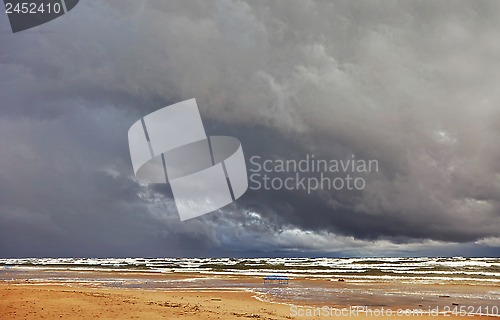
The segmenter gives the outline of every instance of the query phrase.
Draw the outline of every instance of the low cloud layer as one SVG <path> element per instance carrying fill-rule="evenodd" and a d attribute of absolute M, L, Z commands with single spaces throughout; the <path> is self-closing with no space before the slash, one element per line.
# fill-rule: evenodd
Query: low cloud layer
<path fill-rule="evenodd" d="M 390 2 L 314 1 L 279 2 L 257 1 L 110 1 L 83 1 L 69 14 L 37 28 L 12 35 L 5 14 L 0 19 L 0 256 L 66 256 L 305 255 L 441 255 L 499 255 L 500 222 L 500 94 L 500 43 L 498 39 L 500 4 L 495 1 Z M 237 203 L 197 219 L 180 223 L 168 185 L 141 185 L 134 179 L 128 151 L 127 130 L 137 119 L 161 107 L 196 97 L 208 134 L 232 135 L 241 140 L 247 160 L 254 154 L 267 159 L 300 159 L 311 153 L 322 159 L 377 159 L 380 170 L 367 175 L 364 191 L 295 191 L 249 190 Z"/>

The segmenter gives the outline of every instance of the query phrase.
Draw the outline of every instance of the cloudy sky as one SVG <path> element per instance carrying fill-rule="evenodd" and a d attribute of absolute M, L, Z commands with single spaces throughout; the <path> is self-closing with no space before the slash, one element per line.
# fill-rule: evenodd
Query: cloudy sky
<path fill-rule="evenodd" d="M 241 1 L 83 0 L 70 13 L 40 27 L 12 34 L 6 14 L 0 13 L 0 257 L 35 256 L 287 256 L 500 255 L 500 19 L 500 1 Z M 268 159 L 300 159 L 311 153 L 322 159 L 377 159 L 379 171 L 365 175 L 366 187 L 360 191 L 248 190 L 238 201 L 215 212 L 181 223 L 169 185 L 140 185 L 134 177 L 127 141 L 128 128 L 139 118 L 165 106 L 195 97 L 208 134 L 236 136 L 242 143 L 247 163 L 253 154 Z"/>

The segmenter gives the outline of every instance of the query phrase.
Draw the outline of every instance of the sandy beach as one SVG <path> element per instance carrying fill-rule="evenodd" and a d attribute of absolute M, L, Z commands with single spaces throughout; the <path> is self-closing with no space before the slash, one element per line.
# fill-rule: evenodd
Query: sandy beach
<path fill-rule="evenodd" d="M 485 259 L 468 260 L 427 258 L 413 259 L 272 259 L 146 259 L 142 258 L 104 259 L 55 258 L 51 259 L 0 259 L 0 319 L 227 319 L 330 319 L 335 318 L 358 319 L 389 319 L 484 318 L 499 319 L 500 284 L 496 272 L 497 260 Z M 290 280 L 285 283 L 263 281 L 268 274 L 280 274 Z"/>
<path fill-rule="evenodd" d="M 251 319 L 309 319 L 330 318 L 326 316 L 291 316 L 290 306 L 285 304 L 269 303 L 257 300 L 248 292 L 222 291 L 186 291 L 166 292 L 132 289 L 121 289 L 93 288 L 78 286 L 40 284 L 9 284 L 1 283 L 0 288 L 0 313 L 3 319 L 109 319 Z M 459 316 L 447 315 L 434 316 L 430 315 L 416 315 L 403 318 L 434 319 L 439 318 L 448 319 L 463 318 Z M 393 317 L 384 317 L 359 315 L 344 317 L 349 318 L 373 319 L 378 318 L 384 319 Z M 477 318 L 486 319 L 495 317 L 477 316 Z"/>
<path fill-rule="evenodd" d="M 244 292 L 216 292 L 212 291 L 202 292 L 183 291 L 175 292 L 158 292 L 143 290 L 72 287 L 60 285 L 9 285 L 1 284 L 0 289 L 0 313 L 3 319 L 166 319 L 229 319 L 244 318 L 285 319 L 288 312 L 288 307 L 284 305 L 265 303 L 254 299 L 250 293 Z"/>
<path fill-rule="evenodd" d="M 449 319 L 469 318 L 498 319 L 492 316 L 472 314 L 483 301 L 456 297 L 479 296 L 483 293 L 496 292 L 498 286 L 462 284 L 414 284 L 410 285 L 396 282 L 370 282 L 328 281 L 321 279 L 295 278 L 287 285 L 262 285 L 262 277 L 229 275 L 205 275 L 193 273 L 179 273 L 161 274 L 136 271 L 101 271 L 54 269 L 42 270 L 31 268 L 24 269 L 8 268 L 3 270 L 0 282 L 0 319 L 186 319 L 327 319 L 331 318 L 364 319 L 434 319 L 438 318 Z M 411 291 L 426 292 L 426 297 L 418 295 L 414 296 L 402 293 Z M 462 315 L 452 311 L 459 311 L 462 305 L 466 312 Z M 490 299 L 487 303 L 491 306 L 499 303 Z M 357 308 L 354 314 L 351 308 Z M 471 304 L 475 309 L 469 310 Z M 310 292 L 321 292 L 314 295 Z"/>

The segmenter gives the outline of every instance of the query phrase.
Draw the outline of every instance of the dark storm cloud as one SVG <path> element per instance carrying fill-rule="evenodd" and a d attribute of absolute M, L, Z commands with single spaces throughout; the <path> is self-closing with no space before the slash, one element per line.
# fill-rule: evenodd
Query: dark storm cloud
<path fill-rule="evenodd" d="M 338 254 L 375 254 L 460 251 L 460 242 L 468 242 L 472 248 L 498 247 L 500 222 L 500 116 L 498 88 L 500 84 L 499 3 L 494 1 L 325 2 L 321 1 L 272 2 L 216 1 L 114 1 L 83 2 L 68 14 L 41 27 L 12 35 L 3 14 L 0 19 L 0 255 L 215 255 L 272 252 L 328 252 Z M 299 159 L 309 153 L 324 159 L 345 159 L 355 154 L 357 158 L 379 160 L 379 172 L 366 175 L 367 184 L 363 192 L 248 191 L 237 203 L 203 217 L 183 223 L 179 221 L 168 186 L 141 186 L 133 179 L 126 138 L 129 126 L 142 116 L 160 107 L 192 97 L 197 99 L 208 134 L 232 135 L 241 139 L 247 159 L 254 154 L 273 159 Z"/>

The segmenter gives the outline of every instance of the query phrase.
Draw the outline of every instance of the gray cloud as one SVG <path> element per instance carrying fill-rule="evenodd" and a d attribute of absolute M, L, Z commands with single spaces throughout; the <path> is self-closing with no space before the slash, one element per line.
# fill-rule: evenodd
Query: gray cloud
<path fill-rule="evenodd" d="M 66 15 L 43 26 L 12 35 L 3 15 L 0 19 L 0 165 L 0 256 L 27 255 L 206 255 L 277 253 L 383 254 L 458 253 L 462 247 L 464 254 L 486 247 L 495 249 L 500 228 L 500 151 L 496 144 L 500 135 L 499 85 L 500 43 L 497 39 L 499 4 L 494 1 L 425 1 L 364 3 L 309 1 L 284 2 L 250 1 L 111 1 L 83 2 Z M 168 186 L 141 186 L 133 179 L 125 132 L 139 117 L 168 104 L 196 97 L 209 134 L 235 135 L 242 141 L 245 153 L 276 159 L 295 159 L 313 153 L 320 159 L 343 159 L 352 156 L 379 161 L 380 171 L 366 176 L 367 186 L 363 192 L 307 192 L 250 191 L 234 205 L 195 220 L 180 224 Z"/>

